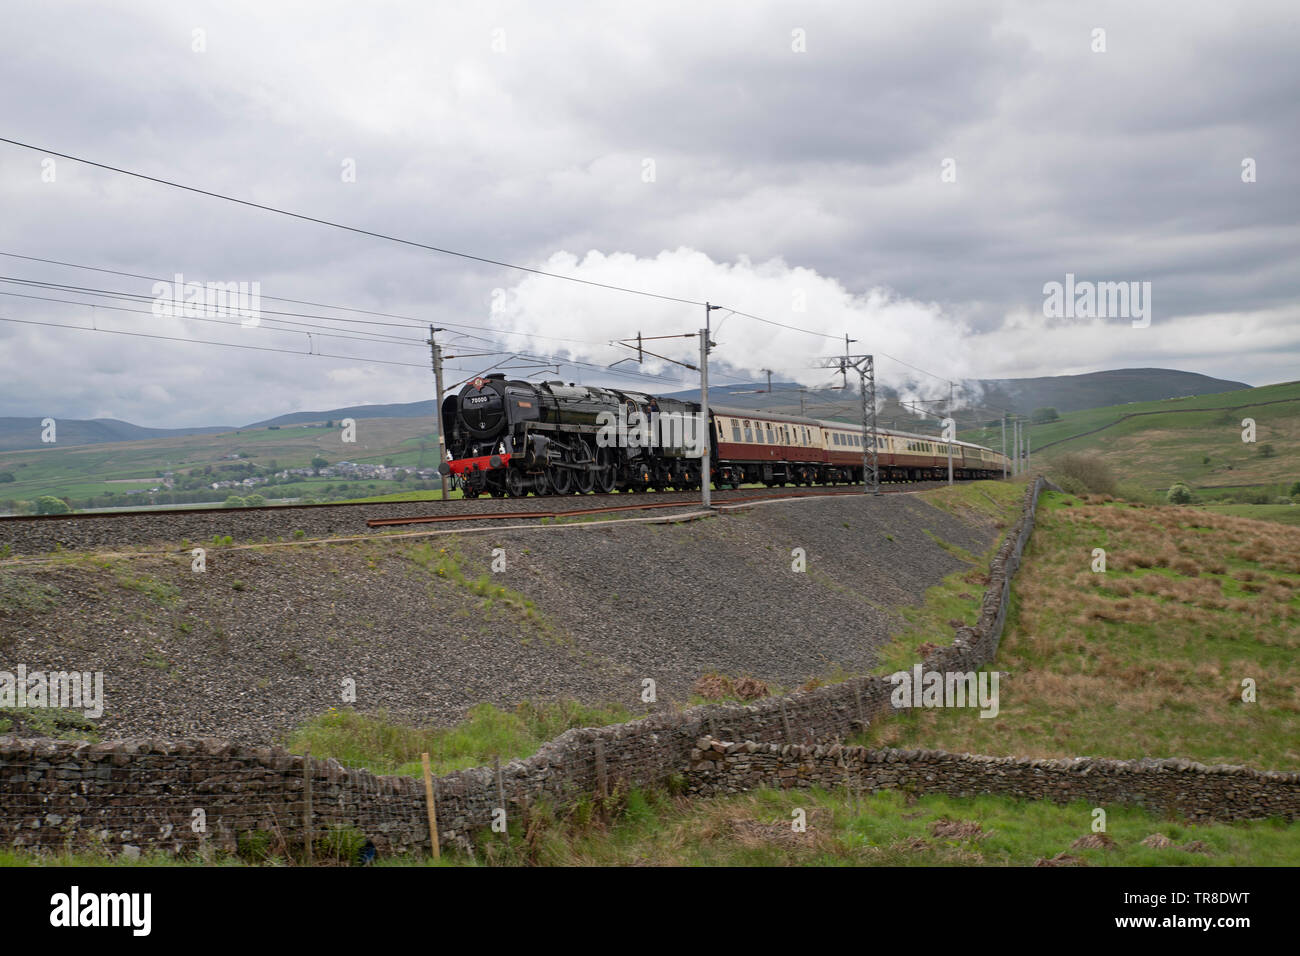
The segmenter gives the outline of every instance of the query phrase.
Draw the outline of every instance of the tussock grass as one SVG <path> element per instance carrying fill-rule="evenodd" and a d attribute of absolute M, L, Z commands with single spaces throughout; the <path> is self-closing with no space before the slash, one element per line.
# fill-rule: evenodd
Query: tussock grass
<path fill-rule="evenodd" d="M 1009 675 L 1000 682 L 1000 716 L 981 720 L 974 711 L 914 710 L 872 726 L 865 741 L 876 746 L 905 746 L 1028 756 L 1102 755 L 1119 758 L 1185 756 L 1207 763 L 1245 764 L 1266 769 L 1300 769 L 1300 532 L 1285 526 L 1177 507 L 1153 507 L 1049 494 L 1041 500 L 1037 525 L 1013 588 L 1012 603 L 996 666 Z M 1094 548 L 1106 549 L 1107 572 L 1091 572 Z M 1256 682 L 1257 702 L 1242 702 L 1243 679 Z"/>
<path fill-rule="evenodd" d="M 464 721 L 450 728 L 418 728 L 390 722 L 384 712 L 371 715 L 352 710 L 332 710 L 310 721 L 291 734 L 286 746 L 296 753 L 309 744 L 314 758 L 334 757 L 346 766 L 367 768 L 376 773 L 418 776 L 422 773 L 421 754 L 428 751 L 434 775 L 489 764 L 494 756 L 505 762 L 535 753 L 542 745 L 570 728 L 602 726 L 634 719 L 626 709 L 616 706 L 589 706 L 570 701 L 539 703 L 525 702 L 506 712 L 484 702 L 472 708 Z"/>

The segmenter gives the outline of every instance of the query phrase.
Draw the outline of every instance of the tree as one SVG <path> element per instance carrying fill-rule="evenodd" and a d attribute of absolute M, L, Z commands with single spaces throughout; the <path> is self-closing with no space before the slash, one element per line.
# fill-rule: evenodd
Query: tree
<path fill-rule="evenodd" d="M 230 495 L 225 500 L 223 506 L 230 508 L 246 507 L 246 500 L 240 496 Z"/>
<path fill-rule="evenodd" d="M 311 466 L 317 474 L 324 468 L 328 466 L 328 461 L 323 456 L 317 455 L 311 459 Z"/>
<path fill-rule="evenodd" d="M 1051 466 L 1052 475 L 1061 488 L 1071 494 L 1093 493 L 1114 496 L 1118 495 L 1118 483 L 1111 468 L 1099 456 L 1080 453 L 1066 453 L 1053 460 Z"/>
<path fill-rule="evenodd" d="M 1182 505 L 1192 502 L 1192 492 L 1186 485 L 1180 482 L 1172 485 L 1167 494 L 1167 499 L 1170 504 Z"/>
<path fill-rule="evenodd" d="M 10 472 L 0 472 L 0 483 L 14 482 L 16 480 L 14 475 Z"/>
<path fill-rule="evenodd" d="M 1041 407 L 1033 410 L 1031 417 L 1031 423 L 1040 424 L 1059 420 L 1059 412 L 1053 407 Z"/>
<path fill-rule="evenodd" d="M 250 507 L 260 507 L 265 505 L 266 499 L 260 494 L 255 493 L 248 496 L 244 499 L 245 506 Z"/>
<path fill-rule="evenodd" d="M 71 513 L 73 509 L 69 506 L 67 502 L 56 497 L 47 495 L 38 497 L 36 505 L 36 512 L 38 515 Z"/>
<path fill-rule="evenodd" d="M 1273 457 L 1275 454 L 1274 446 L 1270 443 L 1264 443 L 1259 446 L 1258 451 L 1259 457 L 1268 458 Z"/>
<path fill-rule="evenodd" d="M 1292 497 L 1300 496 L 1300 481 L 1297 481 L 1292 484 L 1289 490 L 1289 495 Z"/>

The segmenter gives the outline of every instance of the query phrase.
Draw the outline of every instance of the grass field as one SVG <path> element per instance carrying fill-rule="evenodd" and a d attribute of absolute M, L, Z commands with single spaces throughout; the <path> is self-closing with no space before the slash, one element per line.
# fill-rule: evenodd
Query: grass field
<path fill-rule="evenodd" d="M 1097 408 L 1063 414 L 1058 421 L 1027 427 L 1036 466 L 1066 452 L 1092 452 L 1106 460 L 1125 483 L 1148 494 L 1163 490 L 1181 480 L 1208 499 L 1238 489 L 1263 485 L 1287 486 L 1300 478 L 1300 381 L 1232 392 Z M 960 438 L 1000 449 L 1001 431 L 996 428 L 962 431 Z M 1256 421 L 1256 442 L 1242 442 L 1242 420 L 1248 417 Z"/>
<path fill-rule="evenodd" d="M 1268 505 L 1230 504 L 1228 505 L 1209 505 L 1203 506 L 1205 510 L 1211 513 L 1258 520 L 1273 521 L 1291 525 L 1300 525 L 1300 505 Z"/>
<path fill-rule="evenodd" d="M 497 838 L 485 834 L 474 860 L 459 852 L 444 853 L 440 865 L 642 866 L 1031 866 L 1040 861 L 1089 866 L 1274 866 L 1300 863 L 1300 822 L 1287 825 L 1275 820 L 1230 824 L 1193 825 L 1161 818 L 1138 808 L 1109 808 L 1104 839 L 1090 833 L 1092 806 L 1081 803 L 1062 805 L 997 797 L 959 798 L 928 796 L 913 800 L 896 791 L 858 796 L 814 790 L 764 791 L 693 801 L 664 792 L 632 790 L 602 804 L 584 803 L 561 815 L 541 807 Z M 47 865 L 202 865 L 199 860 L 152 853 L 135 860 L 89 854 L 56 854 L 40 857 L 24 851 L 0 849 L 0 866 Z M 429 858 L 403 857 L 377 860 L 377 865 L 436 865 Z M 806 813 L 807 831 L 795 833 L 791 825 L 795 808 Z M 218 856 L 209 863 L 239 865 L 240 858 Z M 1163 848 L 1151 845 L 1157 835 L 1170 842 Z"/>
<path fill-rule="evenodd" d="M 135 441 L 60 447 L 57 443 L 34 450 L 0 452 L 0 473 L 12 473 L 16 481 L 0 484 L 0 500 L 31 500 L 41 495 L 79 499 L 112 491 L 124 497 L 127 489 L 156 486 L 160 472 L 188 473 L 212 465 L 212 481 L 220 481 L 224 455 L 243 453 L 251 464 L 266 468 L 273 460 L 279 468 L 307 467 L 318 454 L 332 463 L 342 460 L 378 464 L 390 460 L 399 467 L 436 466 L 438 459 L 437 438 L 426 419 L 358 419 L 354 443 L 343 443 L 340 428 L 321 425 L 298 425 Z M 293 486 L 277 486 L 270 491 L 277 496 L 310 493 L 313 480 Z M 375 482 L 383 490 L 400 488 L 395 482 Z"/>
<path fill-rule="evenodd" d="M 570 701 L 543 703 L 525 703 L 511 711 L 502 711 L 487 703 L 473 707 L 464 721 L 451 728 L 414 728 L 388 722 L 382 714 L 372 716 L 349 710 L 332 710 L 303 726 L 289 738 L 288 749 L 299 753 L 306 744 L 317 758 L 334 757 L 346 766 L 363 767 L 377 773 L 416 776 L 421 775 L 421 753 L 429 753 L 435 776 L 488 763 L 496 756 L 503 761 L 530 756 L 545 743 L 572 727 L 604 726 L 634 719 L 623 707 L 589 706 Z"/>
<path fill-rule="evenodd" d="M 1300 531 L 1282 525 L 1176 507 L 1152 508 L 1046 493 L 1035 529 L 1014 586 L 1012 605 L 995 668 L 1005 673 L 1000 689 L 1000 714 L 981 720 L 973 710 L 914 709 L 873 726 L 861 742 L 874 746 L 923 747 L 999 755 L 1050 756 L 1098 755 L 1119 758 L 1184 756 L 1206 763 L 1244 764 L 1263 769 L 1300 769 Z M 1091 571 L 1095 548 L 1106 550 L 1107 571 Z M 1243 702 L 1243 681 L 1254 681 L 1257 702 Z"/>

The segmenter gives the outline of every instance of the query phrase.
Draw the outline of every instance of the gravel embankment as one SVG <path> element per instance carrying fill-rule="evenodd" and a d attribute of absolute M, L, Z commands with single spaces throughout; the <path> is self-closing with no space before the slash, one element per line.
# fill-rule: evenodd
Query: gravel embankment
<path fill-rule="evenodd" d="M 187 555 L 138 557 L 97 563 L 88 557 L 57 565 L 3 570 L 0 591 L 0 670 L 103 670 L 107 708 L 99 726 L 105 735 L 216 735 L 256 742 L 279 741 L 290 728 L 332 706 L 342 706 L 342 681 L 355 680 L 359 707 L 418 723 L 455 722 L 475 703 L 563 697 L 620 702 L 639 712 L 643 678 L 657 681 L 660 708 L 685 699 L 698 676 L 712 670 L 789 686 L 842 669 L 861 670 L 900 620 L 890 609 L 911 604 L 945 575 L 966 566 L 924 532 L 981 554 L 997 534 L 987 520 L 959 520 L 911 495 L 841 497 L 765 505 L 683 525 L 588 523 L 394 541 L 209 552 L 207 573 L 192 573 Z M 489 609 L 473 589 L 412 560 L 412 550 L 456 552 L 470 580 L 487 571 L 494 546 L 506 550 L 507 571 L 487 578 L 535 602 L 534 618 L 497 597 Z M 808 573 L 791 572 L 791 548 L 806 550 Z"/>
<path fill-rule="evenodd" d="M 40 518 L 22 517 L 0 517 L 0 548 L 8 544 L 11 555 L 39 554 L 56 550 L 88 550 L 164 544 L 179 547 L 182 540 L 201 544 L 217 536 L 231 536 L 236 542 L 293 537 L 299 530 L 309 537 L 345 536 L 370 533 L 366 520 L 430 515 L 532 511 L 565 511 L 645 503 L 678 501 L 686 505 L 699 502 L 699 493 L 656 493 L 646 494 L 582 495 L 494 499 L 374 503 L 370 504 L 331 504 L 255 509 L 179 510 L 129 514 L 107 513 Z M 715 501 L 769 492 L 764 489 L 743 489 L 736 491 L 714 491 Z M 887 486 L 891 490 L 914 490 L 939 484 L 934 482 Z"/>

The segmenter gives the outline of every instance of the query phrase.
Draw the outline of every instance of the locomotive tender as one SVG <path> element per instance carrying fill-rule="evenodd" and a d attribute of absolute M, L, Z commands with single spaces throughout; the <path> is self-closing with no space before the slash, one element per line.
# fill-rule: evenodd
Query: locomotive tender
<path fill-rule="evenodd" d="M 618 491 L 692 490 L 700 488 L 703 440 L 709 441 L 712 482 L 719 487 L 756 483 L 774 486 L 862 482 L 864 438 L 862 427 L 799 416 L 711 406 L 708 423 L 702 422 L 699 404 L 637 392 L 550 382 L 537 384 L 498 373 L 474 379 L 442 402 L 441 423 L 450 460 L 440 464 L 441 473 L 452 476 L 470 499 L 487 492 L 496 497 Z M 881 482 L 946 478 L 948 445 L 935 437 L 889 429 L 877 429 L 877 457 Z M 951 442 L 954 479 L 1000 478 L 1008 458 L 981 445 Z"/>

